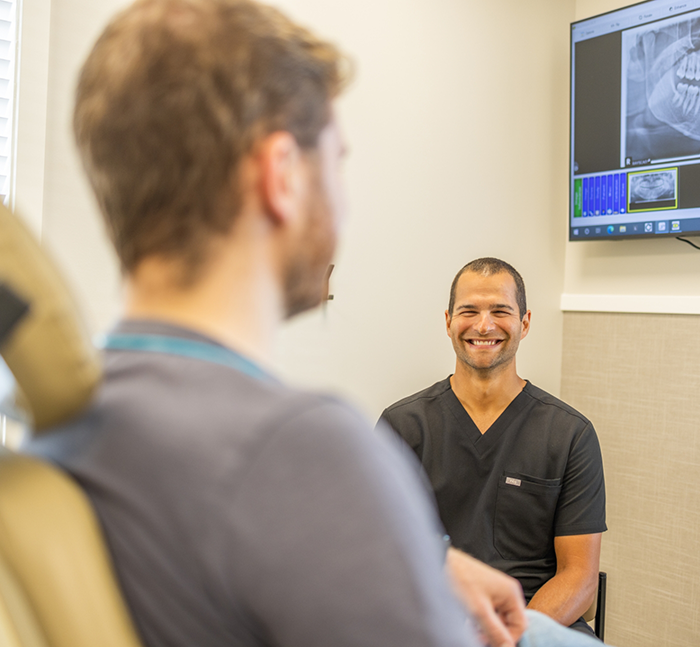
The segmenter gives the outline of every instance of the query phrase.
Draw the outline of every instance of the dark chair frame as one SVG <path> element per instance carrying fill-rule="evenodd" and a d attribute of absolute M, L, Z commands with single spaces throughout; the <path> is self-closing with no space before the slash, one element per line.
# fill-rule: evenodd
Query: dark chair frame
<path fill-rule="evenodd" d="M 599 572 L 599 576 L 597 596 L 597 606 L 594 624 L 595 635 L 602 641 L 604 641 L 605 628 L 606 610 L 607 572 Z"/>

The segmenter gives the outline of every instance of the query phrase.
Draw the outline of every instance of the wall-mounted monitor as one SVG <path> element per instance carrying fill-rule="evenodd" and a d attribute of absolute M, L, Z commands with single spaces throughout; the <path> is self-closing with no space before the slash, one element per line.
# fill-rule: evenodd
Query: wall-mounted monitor
<path fill-rule="evenodd" d="M 574 23 L 571 27 L 571 108 L 569 241 L 700 235 L 700 0 L 687 1 L 650 0 Z"/>

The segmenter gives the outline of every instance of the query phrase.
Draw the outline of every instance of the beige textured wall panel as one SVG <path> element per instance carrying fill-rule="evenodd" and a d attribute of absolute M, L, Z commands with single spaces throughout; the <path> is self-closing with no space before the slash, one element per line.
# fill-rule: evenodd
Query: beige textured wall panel
<path fill-rule="evenodd" d="M 700 317 L 688 315 L 650 315 L 571 312 L 565 314 L 562 377 L 562 397 L 594 421 L 601 443 L 606 474 L 608 532 L 604 535 L 600 569 L 608 571 L 608 608 L 606 641 L 618 647 L 696 647 L 700 642 Z"/>

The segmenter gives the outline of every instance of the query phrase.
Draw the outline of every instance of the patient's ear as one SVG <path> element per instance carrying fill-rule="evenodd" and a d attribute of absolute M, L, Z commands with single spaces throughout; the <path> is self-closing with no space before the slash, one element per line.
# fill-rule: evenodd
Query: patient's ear
<path fill-rule="evenodd" d="M 286 223 L 295 217 L 303 203 L 307 189 L 308 175 L 304 156 L 294 136 L 287 131 L 277 131 L 264 138 L 258 150 L 261 178 L 261 188 L 263 204 L 269 216 L 279 224 Z"/>

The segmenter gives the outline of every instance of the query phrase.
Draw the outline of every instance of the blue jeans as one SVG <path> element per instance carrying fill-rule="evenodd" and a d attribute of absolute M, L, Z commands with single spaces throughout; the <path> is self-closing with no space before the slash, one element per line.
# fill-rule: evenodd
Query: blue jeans
<path fill-rule="evenodd" d="M 572 630 L 563 626 L 546 616 L 536 611 L 526 610 L 528 621 L 528 629 L 518 643 L 518 647 L 601 647 L 602 643 L 593 636 L 589 636 L 582 632 Z"/>

